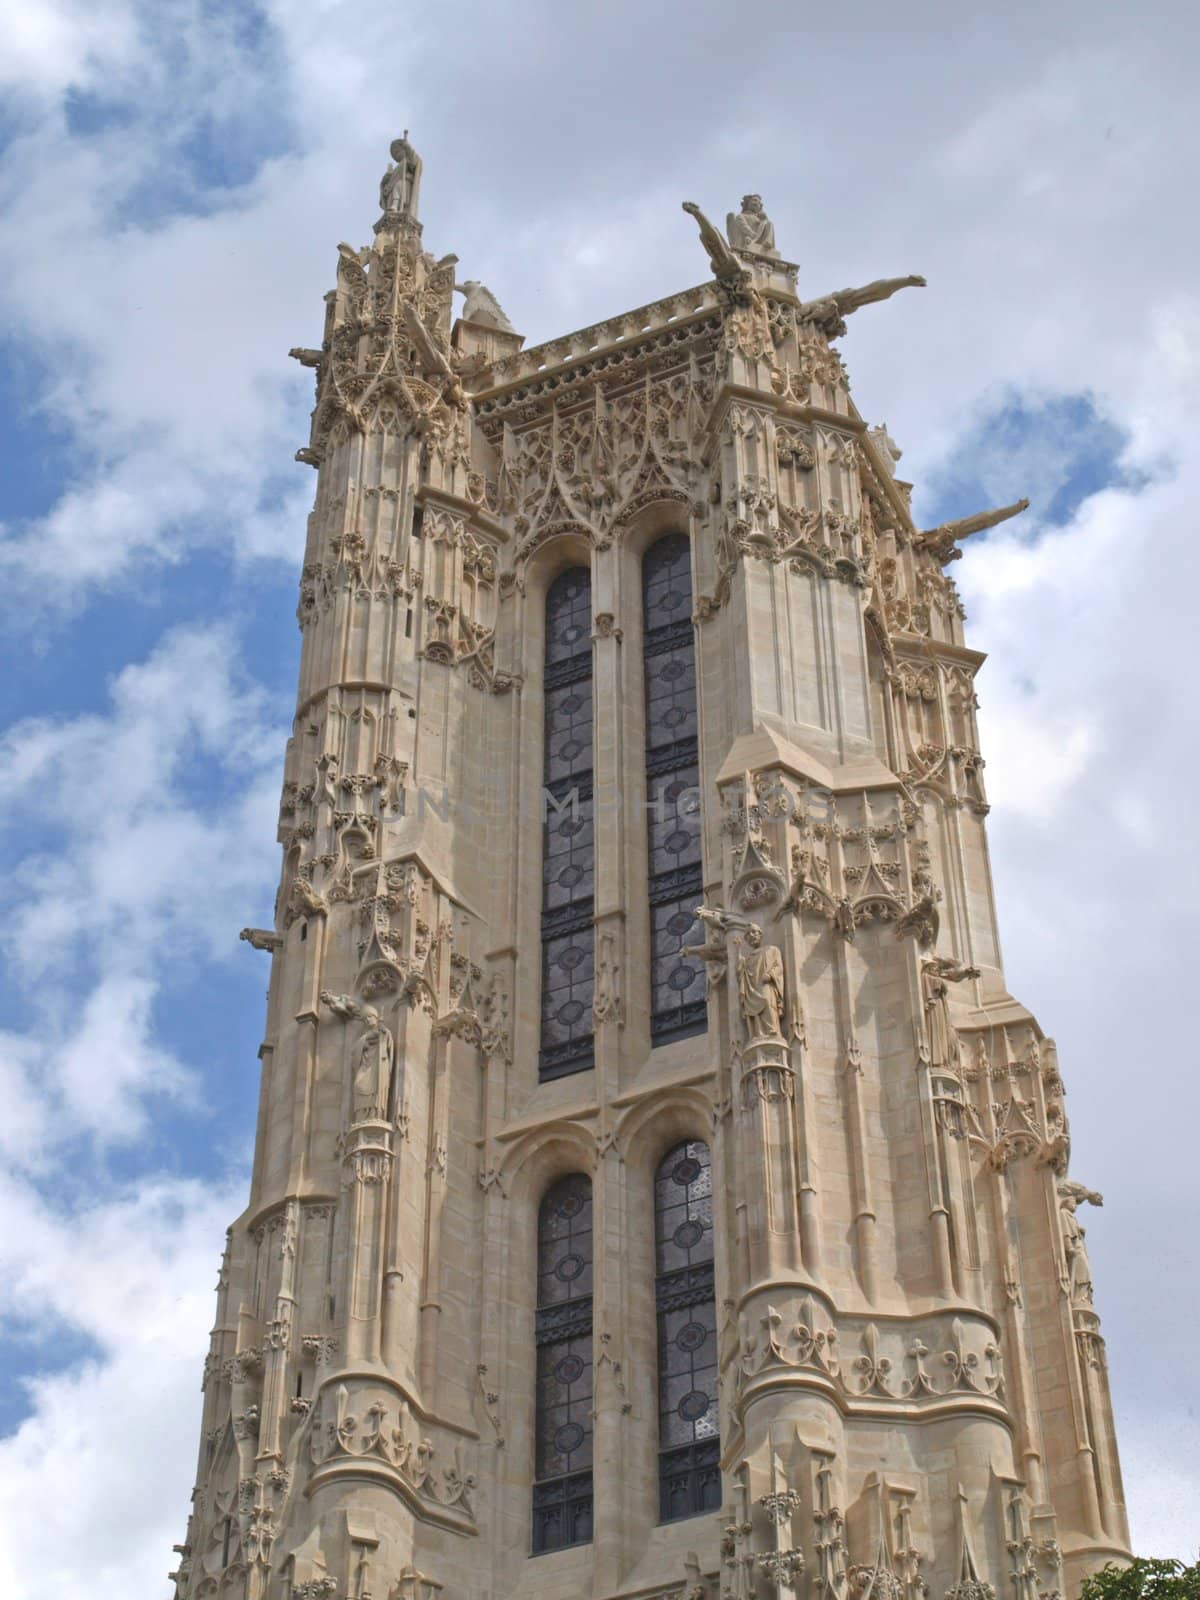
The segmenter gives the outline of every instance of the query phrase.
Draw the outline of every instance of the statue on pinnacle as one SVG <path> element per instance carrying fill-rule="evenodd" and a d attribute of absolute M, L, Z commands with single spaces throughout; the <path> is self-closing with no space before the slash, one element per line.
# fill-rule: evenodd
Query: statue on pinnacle
<path fill-rule="evenodd" d="M 390 147 L 391 162 L 380 183 L 380 204 L 384 217 L 390 220 L 401 219 L 415 222 L 418 218 L 418 201 L 422 162 L 408 139 L 408 129 L 401 138 L 394 140 Z"/>

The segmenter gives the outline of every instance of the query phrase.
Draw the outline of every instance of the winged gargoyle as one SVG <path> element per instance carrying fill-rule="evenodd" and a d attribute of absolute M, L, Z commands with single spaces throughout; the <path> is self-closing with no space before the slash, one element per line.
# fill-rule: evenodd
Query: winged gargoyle
<path fill-rule="evenodd" d="M 1010 505 L 978 513 L 968 517 L 945 523 L 920 533 L 915 543 L 917 548 L 929 550 L 943 566 L 961 557 L 961 551 L 956 547 L 958 542 L 976 533 L 990 528 L 1023 512 L 1029 505 L 1029 498 L 1023 498 Z"/>
<path fill-rule="evenodd" d="M 418 353 L 424 372 L 437 374 L 443 381 L 443 400 L 461 410 L 465 410 L 470 402 L 450 361 L 430 333 L 413 302 L 406 299 L 400 302 L 400 309 L 406 328 Z"/>
<path fill-rule="evenodd" d="M 880 302 L 890 298 L 902 288 L 926 286 L 926 279 L 918 274 L 903 277 L 875 280 L 865 286 L 840 290 L 814 300 L 802 303 L 797 313 L 798 319 L 815 327 L 829 339 L 846 333 L 845 318 L 865 305 Z"/>
<path fill-rule="evenodd" d="M 492 292 L 478 280 L 466 279 L 462 284 L 455 284 L 454 288 L 465 296 L 465 302 L 461 314 L 464 321 L 475 321 L 505 332 L 515 332 L 512 324 Z"/>
<path fill-rule="evenodd" d="M 752 285 L 752 274 L 737 258 L 720 230 L 707 218 L 695 202 L 682 202 L 682 209 L 696 219 L 702 244 L 709 257 L 717 283 L 730 297 L 743 303 L 750 303 L 755 295 Z"/>

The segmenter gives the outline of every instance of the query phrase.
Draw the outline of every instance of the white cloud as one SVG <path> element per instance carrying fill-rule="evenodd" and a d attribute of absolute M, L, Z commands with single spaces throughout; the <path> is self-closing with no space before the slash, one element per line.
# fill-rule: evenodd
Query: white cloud
<path fill-rule="evenodd" d="M 47 97 L 125 67 L 136 52 L 136 28 L 132 7 L 113 3 L 99 11 L 84 0 L 5 0 L 0 7 L 0 33 L 6 45 L 0 56 L 0 82 L 28 95 Z"/>
<path fill-rule="evenodd" d="M 165 1593 L 171 1545 L 183 1537 L 200 1408 L 198 1355 L 212 1321 L 216 1270 L 223 1231 L 244 1196 L 244 1177 L 208 1190 L 193 1182 L 148 1177 L 135 1190 L 67 1214 L 53 1208 L 24 1183 L 0 1183 L 6 1226 L 0 1242 L 0 1314 L 11 1333 L 48 1351 L 62 1332 L 88 1341 L 92 1352 L 67 1368 L 38 1375 L 29 1383 L 30 1414 L 15 1432 L 0 1441 L 0 1591 L 17 1599 L 38 1591 L 63 1595 L 84 1589 L 98 1600 Z M 181 1451 L 179 1441 L 191 1435 L 194 1444 Z"/>
<path fill-rule="evenodd" d="M 57 1127 L 111 1141 L 131 1140 L 144 1130 L 150 1096 L 178 1097 L 189 1090 L 189 1072 L 156 1038 L 152 1007 L 167 966 L 189 956 L 218 959 L 234 946 L 238 913 L 262 899 L 275 872 L 271 835 L 283 739 L 261 689 L 242 680 L 231 630 L 182 628 L 167 635 L 145 662 L 128 666 L 114 679 L 108 713 L 18 722 L 0 740 L 0 826 L 14 843 L 32 825 L 38 842 L 20 858 L 0 901 L 6 911 L 0 939 L 15 975 L 23 982 L 34 1019 L 24 1034 L 8 1034 L 2 1074 L 22 1113 L 0 1137 L 11 1159 L 41 1155 L 34 1131 L 51 1140 Z M 219 776 L 229 792 L 212 794 Z"/>

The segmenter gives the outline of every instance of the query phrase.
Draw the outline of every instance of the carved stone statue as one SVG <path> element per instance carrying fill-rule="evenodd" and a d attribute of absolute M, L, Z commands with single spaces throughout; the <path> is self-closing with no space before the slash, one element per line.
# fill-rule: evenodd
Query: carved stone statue
<path fill-rule="evenodd" d="M 465 301 L 461 314 L 464 321 L 480 323 L 505 332 L 515 332 L 509 319 L 490 290 L 478 280 L 466 280 L 461 284 L 456 284 L 455 288 L 465 296 Z"/>
<path fill-rule="evenodd" d="M 797 314 L 800 320 L 816 327 L 830 339 L 845 333 L 845 318 L 865 305 L 886 300 L 905 287 L 926 286 L 926 279 L 918 274 L 904 277 L 876 280 L 860 288 L 847 288 L 803 304 Z"/>
<path fill-rule="evenodd" d="M 954 1067 L 959 1059 L 958 1037 L 951 1021 L 948 996 L 950 984 L 981 976 L 979 969 L 959 964 L 951 959 L 935 957 L 922 962 L 921 975 L 926 1033 L 930 1054 L 931 1065 L 935 1068 Z"/>
<path fill-rule="evenodd" d="M 740 213 L 727 213 L 727 233 L 729 244 L 733 248 L 778 258 L 773 225 L 765 213 L 761 197 L 755 193 L 743 196 Z"/>
<path fill-rule="evenodd" d="M 605 932 L 600 936 L 597 954 L 593 1009 L 593 1019 L 597 1025 L 610 1020 L 621 1021 L 620 972 L 615 957 L 615 939 L 611 933 Z"/>
<path fill-rule="evenodd" d="M 389 1105 L 394 1057 L 394 1042 L 391 1032 L 385 1027 L 377 1010 L 349 996 L 335 995 L 322 989 L 319 999 L 335 1013 L 346 1020 L 355 1019 L 362 1021 L 364 1028 L 359 1040 L 353 1080 L 353 1120 L 357 1122 L 369 1119 L 386 1118 Z"/>
<path fill-rule="evenodd" d="M 1103 1204 L 1102 1195 L 1074 1181 L 1062 1181 L 1057 1185 L 1071 1305 L 1090 1308 L 1093 1303 L 1092 1274 L 1085 1241 L 1085 1232 L 1076 1214 L 1078 1205 L 1084 1202 L 1099 1206 Z"/>
<path fill-rule="evenodd" d="M 782 954 L 778 947 L 764 944 L 762 930 L 751 924 L 738 941 L 739 949 L 736 966 L 737 985 L 741 1014 L 749 1040 L 781 1040 L 784 1009 L 784 975 Z"/>
<path fill-rule="evenodd" d="M 402 137 L 392 142 L 390 149 L 392 160 L 380 183 L 380 208 L 386 217 L 400 217 L 415 221 L 418 215 L 418 201 L 422 161 L 409 143 L 406 130 Z"/>

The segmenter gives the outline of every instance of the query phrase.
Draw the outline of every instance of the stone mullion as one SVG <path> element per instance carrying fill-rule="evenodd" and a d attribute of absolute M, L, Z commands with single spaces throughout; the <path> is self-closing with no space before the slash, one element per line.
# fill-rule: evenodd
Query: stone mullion
<path fill-rule="evenodd" d="M 298 1008 L 294 1016 L 295 1040 L 292 1051 L 292 1102 L 290 1128 L 291 1154 L 286 1188 L 288 1193 L 302 1193 L 316 1171 L 326 1170 L 332 1176 L 333 1152 L 312 1149 L 313 1133 L 312 1109 L 319 1061 L 319 993 L 323 979 L 329 933 L 328 912 L 316 910 L 303 919 L 308 938 L 298 942 L 290 931 L 288 939 L 301 944 L 302 975 Z"/>
<path fill-rule="evenodd" d="M 507 1547 L 505 1513 L 514 1488 L 511 1476 L 510 1407 L 513 1399 L 507 1388 L 509 1348 L 508 1331 L 513 1312 L 507 1293 L 512 1277 L 511 1247 L 512 1223 L 511 1210 L 502 1180 L 498 1177 L 484 1187 L 481 1236 L 481 1259 L 489 1268 L 483 1274 L 479 1304 L 479 1360 L 477 1371 L 482 1409 L 481 1437 L 488 1442 L 481 1459 L 493 1467 L 480 1473 L 479 1526 L 488 1532 L 480 1542 L 487 1551 L 486 1569 L 497 1573 L 503 1570 Z M 527 1491 L 522 1492 L 520 1511 L 527 1539 L 530 1513 Z"/>
<path fill-rule="evenodd" d="M 954 942 L 960 952 L 963 963 L 969 966 L 976 964 L 977 943 L 970 913 L 970 902 L 967 893 L 968 871 L 962 825 L 962 801 L 957 797 L 943 807 L 943 836 L 949 847 L 943 856 L 948 881 L 944 886 L 948 903 L 952 909 Z"/>
<path fill-rule="evenodd" d="M 341 1314 L 344 1333 L 344 1363 L 352 1368 L 362 1362 L 377 1363 L 381 1360 L 381 1339 L 384 1233 L 392 1164 L 392 1125 L 378 1120 L 366 1120 L 349 1128 L 343 1138 L 343 1205 L 346 1213 L 345 1260 Z"/>
<path fill-rule="evenodd" d="M 257 1461 L 282 1460 L 282 1431 L 287 1403 L 287 1382 L 296 1300 L 296 1258 L 299 1245 L 300 1212 L 298 1200 L 290 1199 L 285 1204 L 280 1247 L 280 1279 L 276 1297 L 275 1313 L 267 1332 Z"/>
<path fill-rule="evenodd" d="M 962 1298 L 985 1311 L 987 1306 L 986 1288 L 983 1281 L 979 1197 L 974 1181 L 966 1128 L 961 1123 L 957 1132 L 946 1126 L 940 1126 L 942 1160 L 947 1179 L 951 1210 L 951 1225 L 957 1245 L 958 1289 Z M 956 1092 L 962 1097 L 964 1091 L 959 1078 Z"/>
<path fill-rule="evenodd" d="M 452 1037 L 435 1033 L 431 1053 L 430 1128 L 426 1169 L 425 1211 L 425 1232 L 419 1308 L 420 1332 L 419 1370 L 422 1402 L 428 1410 L 437 1410 L 438 1344 L 442 1312 L 441 1289 L 441 1264 L 443 1241 L 443 1219 L 447 1194 L 449 1119 L 449 1094 L 451 1079 L 451 1055 L 455 1046 Z"/>
<path fill-rule="evenodd" d="M 819 709 L 839 757 L 844 747 L 844 718 L 840 664 L 838 657 L 836 620 L 833 614 L 833 596 L 837 580 L 826 577 L 813 579 L 816 600 L 818 653 L 817 666 L 817 685 L 821 702 Z M 824 543 L 825 520 L 831 494 L 830 471 L 826 432 L 816 429 L 813 476 L 815 488 L 818 542 Z"/>
<path fill-rule="evenodd" d="M 914 1021 L 916 1081 L 929 1210 L 930 1261 L 935 1295 L 952 1299 L 957 1293 L 951 1245 L 951 1220 L 946 1199 L 942 1149 L 939 1137 L 932 1062 L 924 1024 L 919 950 L 915 941 L 906 939 L 904 945 L 910 1009 Z"/>
<path fill-rule="evenodd" d="M 993 1168 L 990 1188 L 994 1218 L 993 1237 L 1012 1253 L 1004 1265 L 1006 1399 L 1017 1426 L 1018 1442 L 1028 1490 L 1036 1509 L 1046 1499 L 1045 1454 L 1033 1372 L 1033 1360 L 1020 1245 L 1019 1221 L 1012 1204 L 1010 1171 Z M 1008 1272 L 1015 1271 L 1016 1277 L 1010 1281 Z"/>
<path fill-rule="evenodd" d="M 746 1187 L 752 1197 L 750 1215 L 750 1255 L 752 1284 L 799 1276 L 802 1270 L 797 1189 L 797 1171 L 794 1120 L 794 1079 L 787 1045 L 781 1040 L 761 1040 L 743 1044 L 734 1117 L 741 1118 L 743 1129 L 741 1143 Z"/>
<path fill-rule="evenodd" d="M 1043 1213 L 1050 1246 L 1059 1269 L 1058 1319 L 1060 1344 L 1066 1369 L 1075 1442 L 1075 1470 L 1087 1532 L 1094 1540 L 1103 1540 L 1105 1532 L 1100 1503 L 1100 1488 L 1097 1455 L 1089 1426 L 1085 1379 L 1076 1334 L 1074 1309 L 1069 1288 L 1069 1268 L 1066 1264 L 1060 1212 L 1053 1172 L 1047 1168 L 1039 1172 L 1035 1180 L 1043 1198 Z"/>
<path fill-rule="evenodd" d="M 793 1107 L 800 1258 L 805 1275 L 820 1278 L 822 1257 L 820 1202 L 820 1164 L 812 1077 L 814 1071 L 800 997 L 803 992 L 803 970 L 805 958 L 805 938 L 801 911 L 785 919 L 782 942 L 789 1006 L 788 1026 L 795 1026 L 795 1036 L 790 1040 L 789 1051 L 795 1094 Z M 783 851 L 786 857 L 786 828 L 779 828 Z"/>
<path fill-rule="evenodd" d="M 1128 1525 L 1117 1493 L 1120 1477 L 1111 1422 L 1112 1413 L 1111 1396 L 1107 1381 L 1104 1342 L 1099 1330 L 1099 1319 L 1093 1315 L 1092 1326 L 1076 1327 L 1076 1350 L 1086 1401 L 1090 1437 L 1094 1454 L 1101 1518 L 1106 1533 L 1114 1543 L 1128 1541 Z"/>
<path fill-rule="evenodd" d="M 821 1280 L 824 1268 L 823 1233 L 820 1202 L 822 1190 L 817 1115 L 813 1083 L 814 1064 L 808 1043 L 798 1043 L 792 1048 L 796 1067 L 797 1099 L 796 1113 L 800 1128 L 798 1159 L 801 1248 L 806 1273 L 817 1281 Z M 798 944 L 802 938 L 802 930 L 798 928 L 795 936 Z"/>
<path fill-rule="evenodd" d="M 620 1040 L 623 1023 L 623 987 L 627 971 L 625 887 L 626 869 L 625 802 L 622 779 L 633 759 L 626 748 L 623 685 L 623 631 L 614 621 L 621 615 L 622 600 L 617 549 L 595 550 L 592 561 L 593 649 L 591 686 L 593 718 L 593 901 L 594 943 L 593 1006 L 596 1097 L 603 1120 L 620 1084 Z"/>
<path fill-rule="evenodd" d="M 751 731 L 757 699 L 754 689 L 751 610 L 751 563 L 739 552 L 729 575 L 730 593 L 717 625 L 721 630 L 725 643 L 723 667 L 734 685 L 732 735 Z M 719 446 L 722 499 L 714 514 L 719 538 L 723 520 L 726 537 L 730 536 L 730 525 L 739 514 L 745 476 L 750 469 L 743 437 L 733 427 L 734 408 L 729 406 L 723 420 Z"/>
<path fill-rule="evenodd" d="M 394 1090 L 393 1141 L 395 1156 L 387 1225 L 387 1247 L 383 1265 L 382 1340 L 383 1361 L 392 1373 L 416 1375 L 420 1318 L 419 1300 L 426 1207 L 424 1192 L 419 1206 L 410 1205 L 415 1175 L 427 1158 L 427 1127 L 418 1123 L 425 1105 L 421 1089 L 425 1077 L 418 1078 L 418 1065 L 431 1059 L 433 1048 L 428 1015 L 418 1006 L 401 1004 L 397 1018 L 395 1052 L 400 1068 Z"/>
<path fill-rule="evenodd" d="M 594 1218 L 596 1251 L 592 1329 L 593 1369 L 593 1544 L 595 1553 L 591 1588 L 595 1596 L 608 1596 L 618 1589 L 626 1566 L 628 1535 L 625 1435 L 627 1418 L 624 1368 L 627 1321 L 626 1275 L 628 1258 L 624 1245 L 627 1226 L 624 1167 L 615 1144 L 597 1162 Z"/>
<path fill-rule="evenodd" d="M 842 1059 L 841 1081 L 846 1111 L 846 1137 L 849 1150 L 850 1190 L 854 1235 L 854 1253 L 860 1290 L 868 1303 L 874 1303 L 878 1295 L 878 1221 L 872 1181 L 872 1164 L 867 1136 L 866 1109 L 864 1100 L 862 1052 L 855 1029 L 851 996 L 849 953 L 846 940 L 833 930 L 828 934 L 833 946 L 834 983 Z"/>

